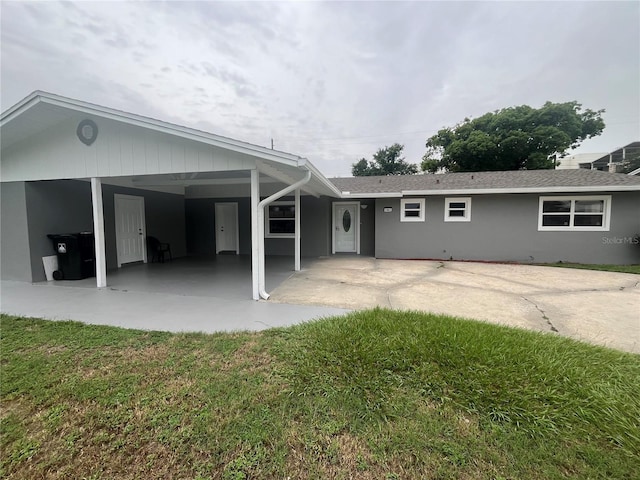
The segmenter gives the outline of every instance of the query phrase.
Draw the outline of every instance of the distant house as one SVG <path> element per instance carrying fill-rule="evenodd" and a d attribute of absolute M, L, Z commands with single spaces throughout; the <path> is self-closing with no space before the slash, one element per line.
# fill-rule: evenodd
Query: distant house
<path fill-rule="evenodd" d="M 164 122 L 43 92 L 35 92 L 1 115 L 1 278 L 31 282 L 45 280 L 41 258 L 54 253 L 47 233 L 94 232 L 98 288 L 107 285 L 108 271 L 148 259 L 145 238 L 149 234 L 171 244 L 173 257 L 210 256 L 228 253 L 251 256 L 252 298 L 269 298 L 264 286 L 265 255 L 292 255 L 295 268 L 300 269 L 300 257 L 352 254 L 389 258 L 441 259 L 534 262 L 561 261 L 623 264 L 640 263 L 640 248 L 631 244 L 632 237 L 640 232 L 640 177 L 587 170 L 522 171 L 328 179 L 306 158 Z"/>
<path fill-rule="evenodd" d="M 570 155 L 558 160 L 558 164 L 556 169 L 588 169 L 604 171 L 610 171 L 614 173 L 621 171 L 625 163 L 630 159 L 640 155 L 640 141 L 635 141 L 608 153 L 586 153 Z"/>
<path fill-rule="evenodd" d="M 619 172 L 624 166 L 625 162 L 632 158 L 636 157 L 640 155 L 640 141 L 636 141 L 628 144 L 607 154 L 592 162 L 592 168 L 599 170 L 614 172 Z"/>
<path fill-rule="evenodd" d="M 560 170 L 571 169 L 576 169 L 580 168 L 585 169 L 593 169 L 593 162 L 609 154 L 605 152 L 599 152 L 597 153 L 584 153 L 568 155 L 568 156 L 557 159 L 556 169 Z M 600 170 L 604 170 L 601 167 Z"/>

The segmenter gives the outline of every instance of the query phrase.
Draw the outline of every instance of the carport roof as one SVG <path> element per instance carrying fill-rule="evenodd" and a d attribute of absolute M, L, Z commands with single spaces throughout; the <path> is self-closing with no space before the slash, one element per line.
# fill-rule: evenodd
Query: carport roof
<path fill-rule="evenodd" d="M 398 197 L 412 195 L 437 195 L 509 193 L 562 193 L 618 191 L 640 191 L 640 178 L 623 174 L 603 172 L 592 170 L 578 169 L 574 170 L 543 170 L 453 173 L 394 176 L 376 176 L 333 178 L 329 180 L 341 191 L 343 198 Z"/>
<path fill-rule="evenodd" d="M 34 91 L 28 96 L 2 113 L 0 117 L 0 126 L 2 130 L 2 137 L 3 149 L 31 135 L 41 132 L 53 124 L 59 122 L 61 117 L 74 118 L 79 115 L 88 114 L 104 118 L 108 118 L 129 124 L 136 125 L 153 130 L 194 140 L 247 154 L 255 155 L 267 160 L 277 159 L 294 165 L 305 164 L 308 160 L 297 155 L 279 151 L 199 130 L 95 104 L 42 91 Z"/>
<path fill-rule="evenodd" d="M 298 172 L 312 171 L 311 181 L 301 189 L 313 194 L 339 197 L 339 192 L 335 187 L 313 164 L 303 157 L 203 131 L 111 108 L 42 91 L 36 91 L 0 114 L 0 133 L 3 151 L 8 148 L 32 136 L 37 135 L 64 119 L 74 119 L 78 122 L 88 115 L 117 121 L 126 124 L 133 125 L 164 134 L 178 137 L 250 156 L 256 160 L 256 164 L 262 172 L 286 184 L 291 184 L 298 180 Z M 185 172 L 183 173 L 196 175 L 189 177 L 191 183 L 206 182 L 202 173 Z M 186 182 L 181 178 L 173 179 L 170 183 L 168 178 L 163 178 L 164 184 L 181 185 Z M 215 180 L 224 177 L 224 173 L 215 172 Z M 20 180 L 37 180 L 46 178 L 21 178 Z M 154 178 L 148 178 L 146 184 L 153 183 Z"/>

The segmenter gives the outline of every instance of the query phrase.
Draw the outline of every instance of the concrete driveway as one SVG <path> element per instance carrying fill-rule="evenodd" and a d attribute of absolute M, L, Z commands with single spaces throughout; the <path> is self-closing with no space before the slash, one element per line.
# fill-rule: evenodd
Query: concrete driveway
<path fill-rule="evenodd" d="M 337 256 L 316 261 L 310 267 L 291 276 L 273 291 L 270 301 L 284 303 L 328 306 L 351 309 L 364 309 L 376 306 L 441 313 L 545 332 L 553 332 L 576 339 L 640 354 L 640 275 L 524 265 L 408 260 L 381 260 L 370 258 Z"/>

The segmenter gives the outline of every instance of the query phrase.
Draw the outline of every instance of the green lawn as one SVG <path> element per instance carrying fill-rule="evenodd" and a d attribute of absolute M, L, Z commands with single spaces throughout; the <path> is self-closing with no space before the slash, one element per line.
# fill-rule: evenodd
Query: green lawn
<path fill-rule="evenodd" d="M 416 479 L 516 479 L 567 478 L 636 479 L 640 468 L 640 357 L 563 338 L 436 315 L 374 310 L 266 332 L 205 335 L 159 333 L 1 316 L 1 477 L 20 479 L 46 478 L 127 479 L 149 478 L 248 479 Z"/>
<path fill-rule="evenodd" d="M 623 273 L 640 274 L 640 264 L 628 265 L 591 264 L 569 263 L 561 262 L 557 262 L 555 263 L 541 264 L 539 265 L 547 266 L 582 269 L 617 272 Z"/>

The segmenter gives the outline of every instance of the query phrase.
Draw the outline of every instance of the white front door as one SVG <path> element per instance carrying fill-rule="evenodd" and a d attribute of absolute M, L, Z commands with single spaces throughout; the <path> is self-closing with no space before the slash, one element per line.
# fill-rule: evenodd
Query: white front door
<path fill-rule="evenodd" d="M 144 197 L 115 194 L 114 199 L 116 231 L 117 257 L 118 267 L 126 263 L 136 262 L 140 261 L 147 262 L 146 245 L 145 211 L 144 202 Z"/>
<path fill-rule="evenodd" d="M 222 251 L 233 251 L 239 255 L 238 213 L 238 203 L 215 203 L 215 212 L 216 246 L 215 250 L 217 254 Z"/>
<path fill-rule="evenodd" d="M 360 228 L 359 215 L 359 202 L 335 202 L 333 205 L 333 253 L 359 253 L 359 232 Z"/>

